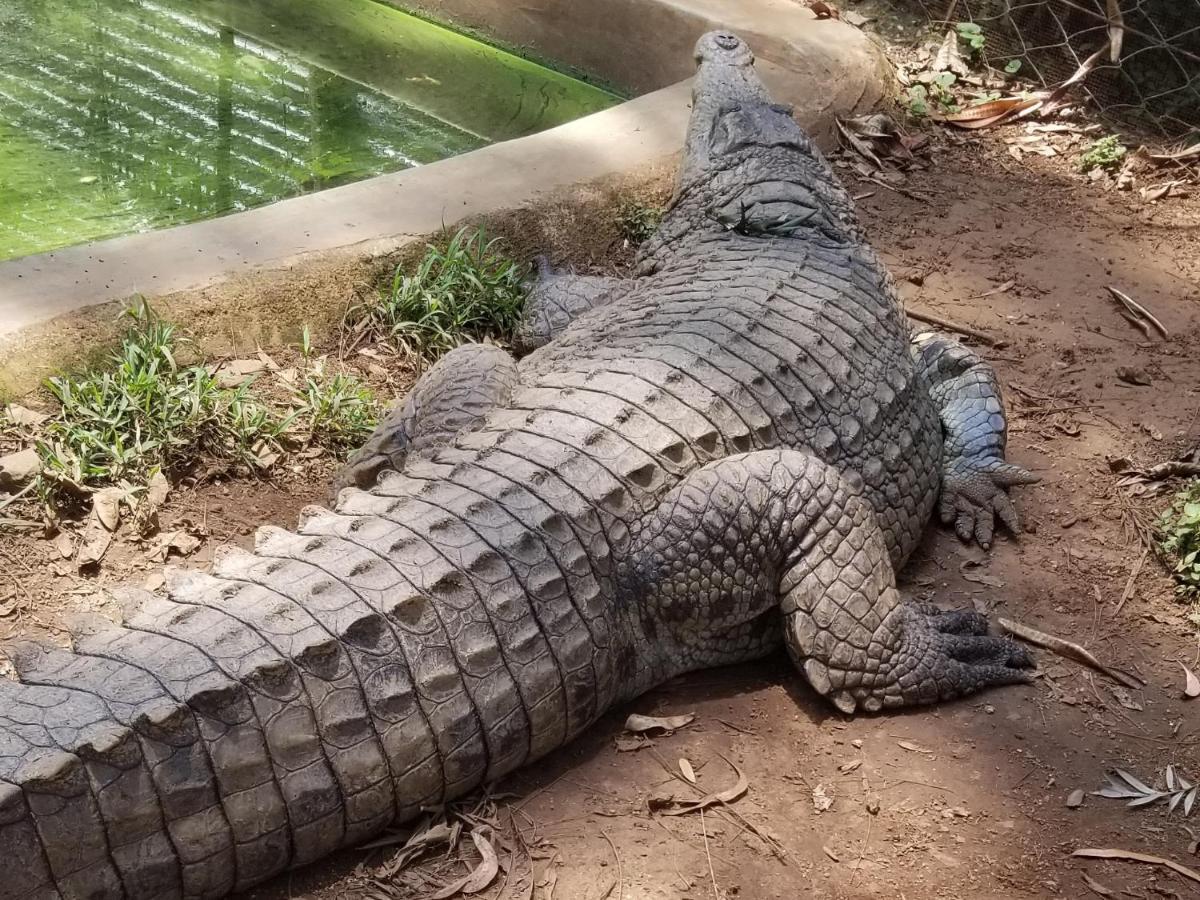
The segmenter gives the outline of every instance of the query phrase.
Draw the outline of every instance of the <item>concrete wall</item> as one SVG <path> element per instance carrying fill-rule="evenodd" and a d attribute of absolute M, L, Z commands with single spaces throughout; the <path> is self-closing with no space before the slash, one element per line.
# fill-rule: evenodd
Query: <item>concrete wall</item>
<path fill-rule="evenodd" d="M 840 114 L 874 107 L 884 100 L 890 78 L 882 52 L 863 31 L 835 20 L 819 20 L 797 0 L 386 0 L 392 3 L 526 50 L 537 57 L 566 64 L 634 94 L 655 90 L 692 76 L 691 50 L 700 35 L 717 28 L 734 30 L 754 48 L 766 81 L 781 102 L 794 104 L 801 123 L 819 123 L 818 132 L 831 125 L 829 111 L 836 108 Z"/>

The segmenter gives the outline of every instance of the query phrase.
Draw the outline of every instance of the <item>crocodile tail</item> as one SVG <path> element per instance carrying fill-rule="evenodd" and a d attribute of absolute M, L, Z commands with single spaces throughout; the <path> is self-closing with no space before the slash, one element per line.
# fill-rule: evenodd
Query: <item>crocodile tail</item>
<path fill-rule="evenodd" d="M 559 745 L 599 714 L 591 646 L 546 541 L 530 537 L 521 516 L 498 515 L 499 505 L 476 494 L 476 525 L 393 484 L 392 497 L 347 490 L 341 513 L 309 509 L 297 533 L 260 529 L 254 553 L 232 550 L 219 556 L 211 573 L 169 571 L 165 596 L 126 590 L 122 625 L 94 619 L 75 622 L 73 650 L 24 643 L 5 647 L 20 681 L 0 679 L 0 855 L 5 861 L 0 900 L 44 898 L 217 898 L 360 841 L 399 821 L 455 798 Z M 526 591 L 541 592 L 555 621 L 537 619 Z M 518 544 L 532 565 L 517 572 L 506 562 Z"/>

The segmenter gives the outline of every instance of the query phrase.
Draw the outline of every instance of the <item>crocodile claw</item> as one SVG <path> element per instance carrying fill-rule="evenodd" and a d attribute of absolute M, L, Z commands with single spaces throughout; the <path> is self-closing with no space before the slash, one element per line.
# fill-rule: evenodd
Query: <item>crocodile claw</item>
<path fill-rule="evenodd" d="M 1038 483 L 1041 477 L 1025 469 L 998 458 L 977 459 L 966 458 L 952 461 L 944 475 L 939 509 L 941 521 L 947 525 L 953 524 L 960 539 L 967 542 L 974 540 L 984 549 L 990 548 L 995 531 L 995 524 L 997 517 L 1013 535 L 1022 533 L 1019 518 L 1006 490 L 1012 486 Z"/>

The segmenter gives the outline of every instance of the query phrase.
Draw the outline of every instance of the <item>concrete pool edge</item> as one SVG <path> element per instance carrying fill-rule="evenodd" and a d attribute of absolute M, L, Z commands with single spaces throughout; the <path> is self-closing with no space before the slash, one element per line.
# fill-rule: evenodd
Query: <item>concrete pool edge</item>
<path fill-rule="evenodd" d="M 315 254 L 356 249 L 365 253 L 392 250 L 468 218 L 522 206 L 550 191 L 648 167 L 675 153 L 683 141 L 690 97 L 687 82 L 678 82 L 615 107 L 538 134 L 498 144 L 440 162 L 293 199 L 222 218 L 0 262 L 0 354 L 28 329 L 71 312 L 140 294 L 152 297 L 203 287 L 250 271 L 287 267 Z M 887 84 L 878 54 L 866 36 L 848 26 L 799 19 L 794 24 L 810 48 L 821 47 L 805 65 L 819 65 L 823 91 L 813 91 L 814 81 L 785 60 L 783 66 L 764 56 L 759 68 L 779 99 L 797 104 L 797 119 L 818 136 L 830 134 L 834 118 L 878 103 Z M 714 22 L 694 17 L 686 30 L 704 30 Z M 753 0 L 768 7 L 777 0 Z M 802 14 L 793 6 L 792 19 Z"/>

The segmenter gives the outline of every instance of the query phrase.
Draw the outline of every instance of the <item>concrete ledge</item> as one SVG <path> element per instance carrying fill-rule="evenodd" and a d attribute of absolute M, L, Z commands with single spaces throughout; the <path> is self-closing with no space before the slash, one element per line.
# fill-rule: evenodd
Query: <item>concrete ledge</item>
<path fill-rule="evenodd" d="M 865 32 L 836 20 L 820 20 L 798 0 L 539 0 L 535 3 L 510 0 L 385 0 L 393 5 L 416 11 L 459 27 L 473 30 L 531 53 L 535 57 L 565 64 L 633 94 L 656 90 L 690 77 L 694 66 L 691 56 L 695 41 L 705 32 L 716 29 L 734 30 L 751 45 L 760 61 L 768 61 L 791 75 L 773 86 L 777 100 L 795 105 L 801 122 L 820 122 L 817 132 L 831 126 L 829 112 L 874 107 L 884 99 L 891 75 L 882 51 Z"/>

